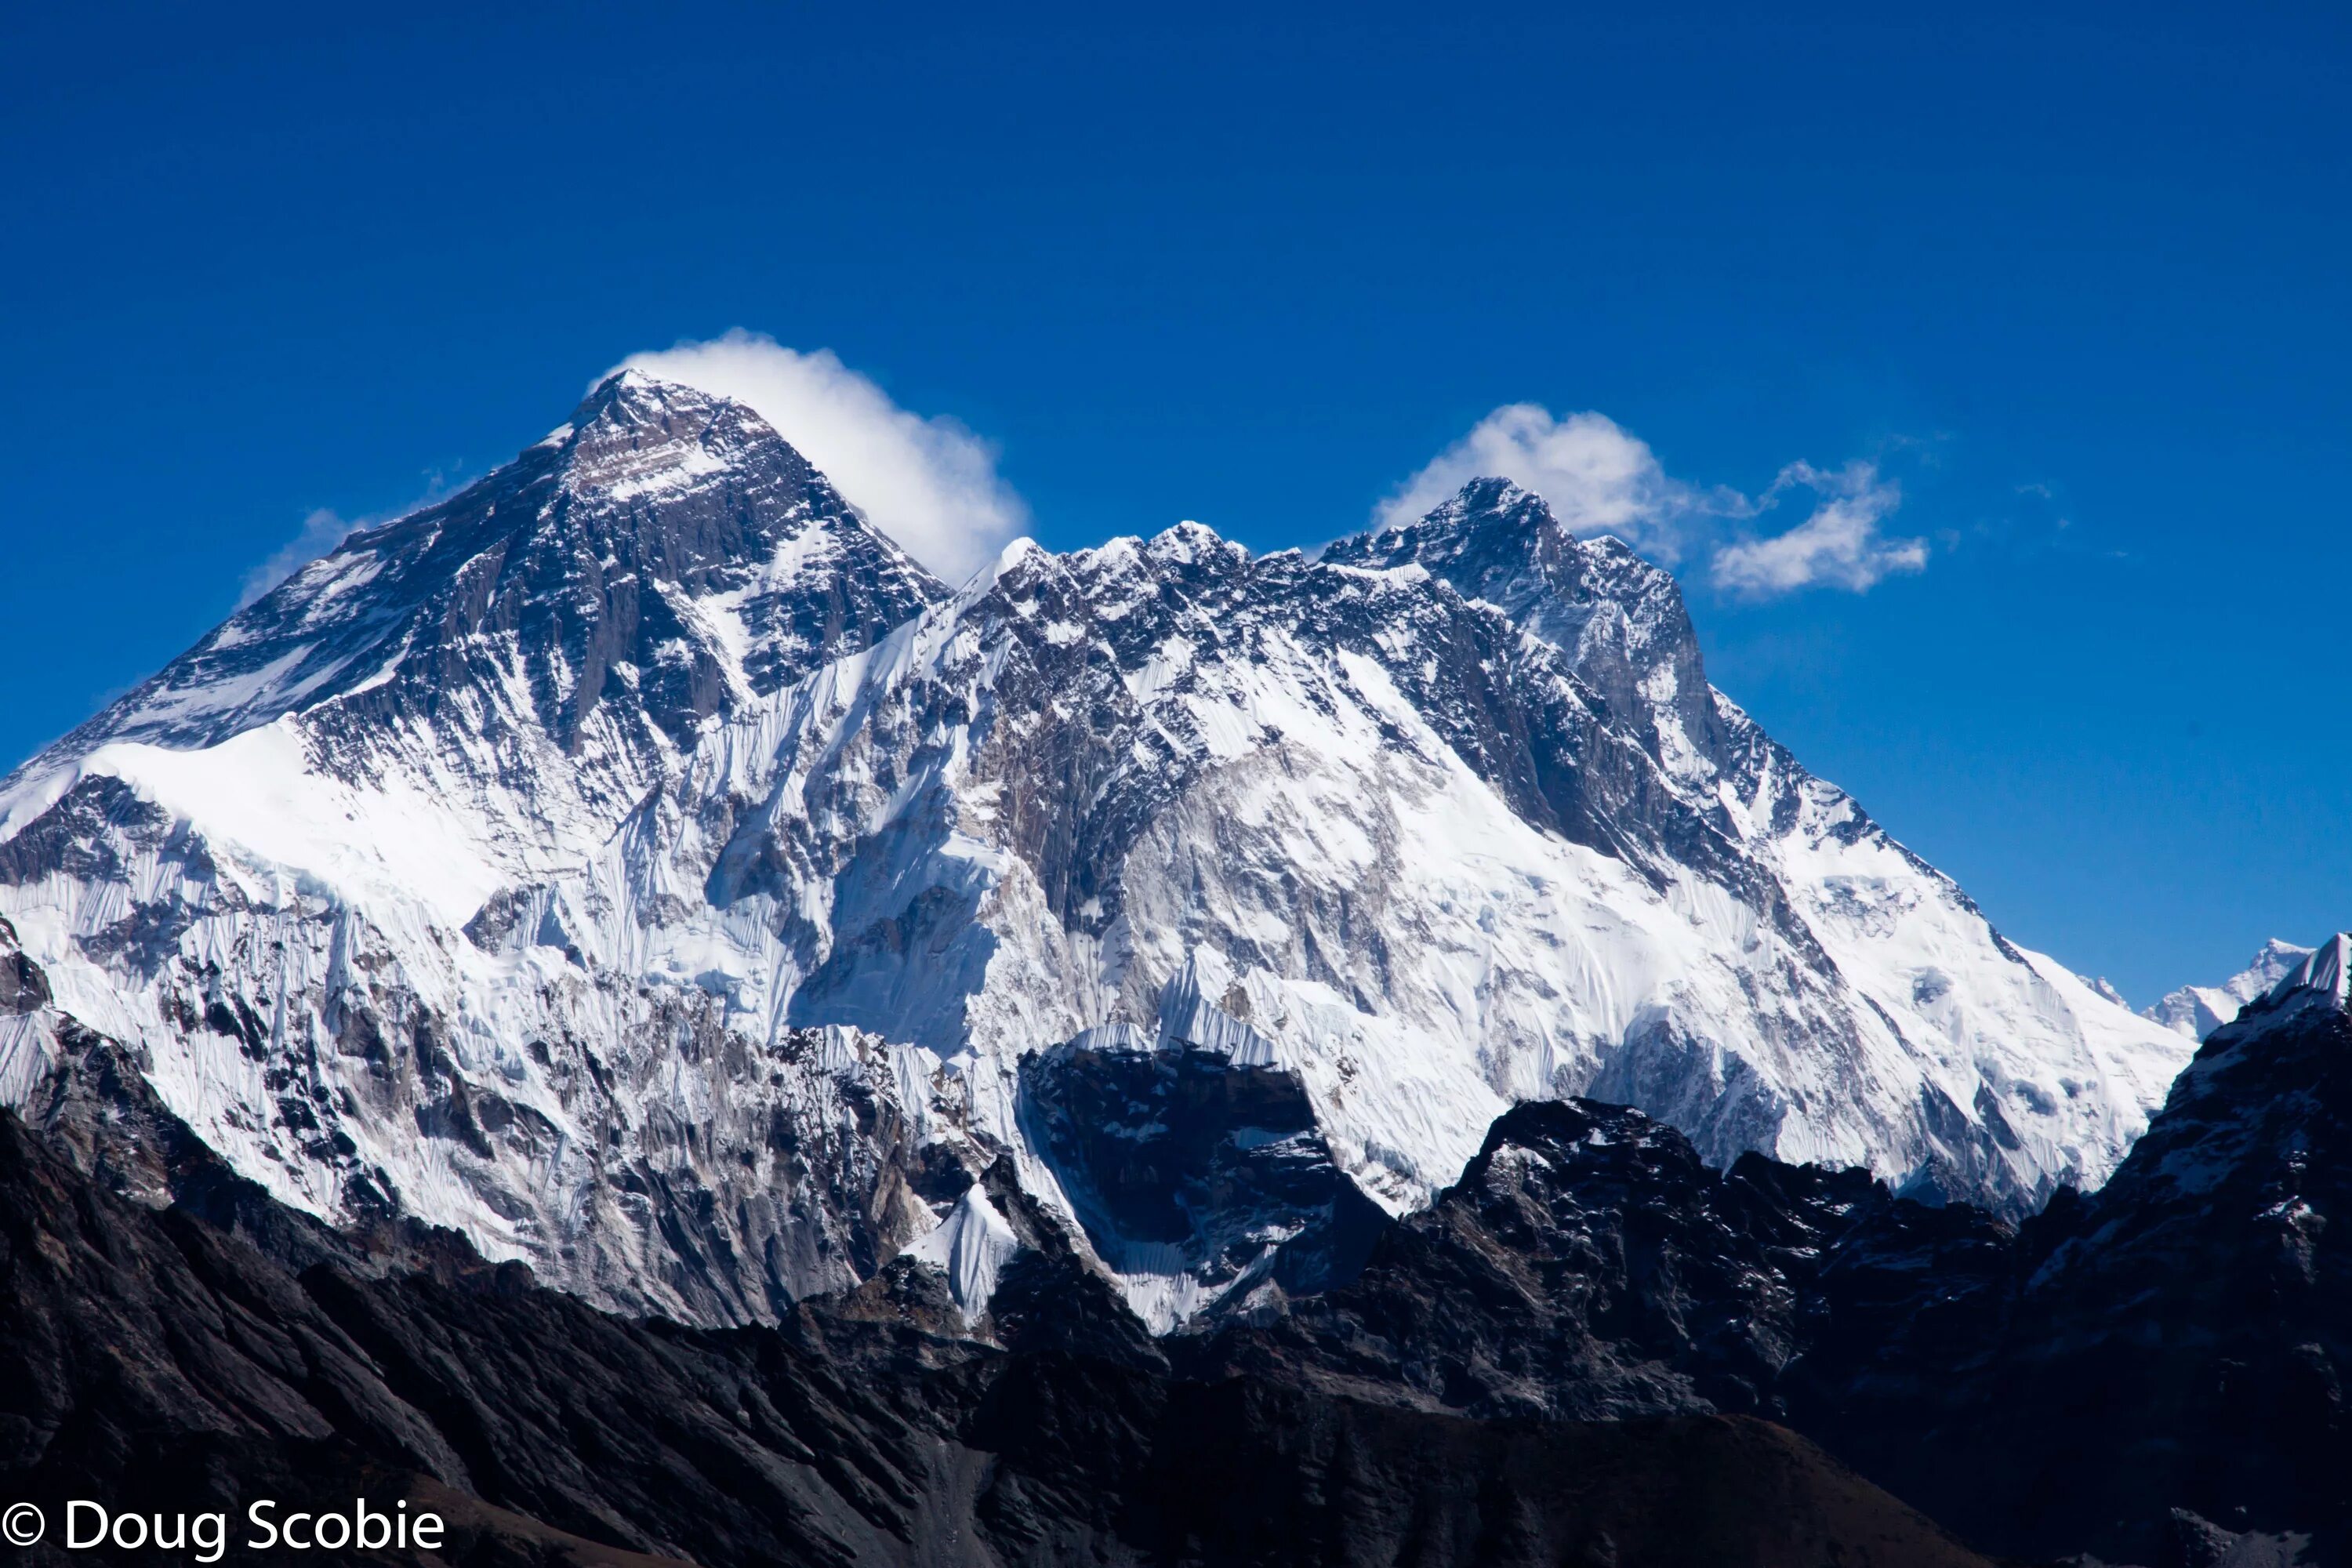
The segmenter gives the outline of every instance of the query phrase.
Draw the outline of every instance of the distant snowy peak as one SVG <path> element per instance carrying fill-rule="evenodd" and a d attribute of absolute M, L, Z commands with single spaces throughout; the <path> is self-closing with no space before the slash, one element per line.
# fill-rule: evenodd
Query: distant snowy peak
<path fill-rule="evenodd" d="M 678 743 L 707 716 L 788 683 L 845 647 L 861 647 L 946 590 L 856 513 L 803 457 L 745 405 L 629 370 L 600 383 L 564 426 L 458 494 L 351 538 L 229 619 L 137 690 L 59 743 L 42 763 L 124 740 L 184 749 L 211 745 L 289 714 L 340 702 L 368 720 L 427 712 L 480 730 L 524 719 L 574 752 L 598 708 L 614 702 Z"/>
<path fill-rule="evenodd" d="M 2141 1015 L 2186 1037 L 2200 1041 L 2234 1019 L 2244 1006 L 2275 987 L 2315 951 L 2273 938 L 2267 942 L 2242 971 L 2217 986 L 2183 986 L 2168 994 Z"/>

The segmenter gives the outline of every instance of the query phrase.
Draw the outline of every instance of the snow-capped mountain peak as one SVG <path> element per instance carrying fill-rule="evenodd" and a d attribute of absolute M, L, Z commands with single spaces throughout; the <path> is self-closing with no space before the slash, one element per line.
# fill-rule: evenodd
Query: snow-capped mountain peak
<path fill-rule="evenodd" d="M 555 434 L 459 493 L 350 538 L 219 626 L 154 678 L 33 763 L 34 768 L 116 740 L 186 749 L 213 744 L 290 713 L 341 704 L 359 725 L 427 712 L 488 734 L 511 722 L 544 731 L 569 754 L 600 740 L 625 750 L 651 743 L 653 731 L 681 744 L 704 718 L 800 676 L 846 631 L 866 641 L 944 590 L 866 522 L 789 445 L 746 406 L 629 370 L 602 382 Z M 608 704 L 630 710 L 606 713 L 616 734 L 588 734 Z"/>
<path fill-rule="evenodd" d="M 1640 732 L 1646 749 L 1671 771 L 1693 778 L 1722 764 L 1726 739 L 1686 607 L 1674 578 L 1610 535 L 1581 539 L 1559 521 L 1542 499 L 1507 479 L 1480 478 L 1416 523 L 1385 528 L 1328 547 L 1325 561 L 1389 567 L 1415 563 L 1449 582 L 1465 596 L 1498 606 L 1525 632 L 1568 652 L 1580 677 L 1600 695 L 1611 714 Z"/>
<path fill-rule="evenodd" d="M 975 1172 L 1009 1152 L 1035 1193 L 1074 1213 L 1055 1153 L 1024 1130 L 1024 1060 L 1086 1037 L 1150 1043 L 1144 1100 L 1247 1073 L 1275 1094 L 1311 1187 L 1410 1209 L 1453 1179 L 1508 1102 L 1576 1093 L 1637 1105 L 1677 1124 L 1718 1163 L 1748 1150 L 1872 1169 L 1921 1194 L 1976 1196 L 2014 1213 L 2115 1167 L 2189 1047 L 2000 936 L 1964 896 L 1712 689 L 1673 578 L 1612 541 L 1577 539 L 1528 492 L 1482 479 L 1417 523 L 1304 553 L 1252 554 L 1195 522 L 1059 556 L 1023 540 L 953 592 L 917 567 L 748 408 L 631 373 L 602 383 L 559 431 L 456 497 L 345 542 L 23 771 L 0 794 L 0 905 L 52 994 L 0 1029 L 0 1086 L 70 1070 L 58 1033 L 67 1014 L 126 1043 L 169 1108 L 278 1196 L 337 1218 L 398 1211 L 446 1225 L 601 1300 L 712 1321 L 767 1315 L 800 1290 L 844 1282 L 961 1211 Z M 1202 1256 L 1105 1245 L 1159 1321 L 1204 1302 L 1255 1243 L 1303 1221 L 1203 1220 Z M 1216 1133 L 1231 1170 L 1259 1170 L 1245 1125 Z"/>

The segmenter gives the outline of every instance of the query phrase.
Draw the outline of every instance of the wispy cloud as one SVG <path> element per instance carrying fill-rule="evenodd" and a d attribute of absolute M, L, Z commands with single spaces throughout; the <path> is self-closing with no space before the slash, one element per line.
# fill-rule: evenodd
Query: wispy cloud
<path fill-rule="evenodd" d="M 1923 571 L 1929 554 L 1925 539 L 1884 537 L 1879 525 L 1900 507 L 1900 484 L 1881 475 L 1875 464 L 1860 459 L 1831 471 L 1802 462 L 1790 465 L 1779 477 L 1759 510 L 1776 508 L 1788 494 L 1809 491 L 1817 500 L 1806 520 L 1780 533 L 1744 539 L 1717 548 L 1711 562 L 1711 577 L 1717 587 L 1746 598 L 1771 597 L 1810 587 L 1829 586 L 1862 593 L 1891 574 Z"/>
<path fill-rule="evenodd" d="M 425 491 L 412 502 L 390 510 L 347 519 L 330 507 L 314 509 L 306 515 L 298 532 L 270 556 L 249 570 L 242 581 L 236 607 L 239 611 L 259 600 L 313 561 L 334 552 L 352 532 L 393 521 L 445 499 L 456 489 L 451 473 L 436 468 L 425 472 Z"/>
<path fill-rule="evenodd" d="M 1498 407 L 1399 487 L 1375 511 L 1382 525 L 1411 522 L 1448 499 L 1474 478 L 1506 478 L 1543 497 L 1557 518 L 1578 534 L 1611 533 L 1668 564 L 1679 559 L 1713 519 L 1747 514 L 1750 504 L 1734 490 L 1695 487 L 1669 477 L 1649 446 L 1602 414 L 1588 411 L 1557 416 L 1538 404 L 1517 403 Z"/>
<path fill-rule="evenodd" d="M 749 405 L 832 479 L 845 498 L 928 568 L 956 580 L 984 564 L 1029 525 L 1029 508 L 996 471 L 997 449 L 950 416 L 923 416 L 899 406 L 873 381 L 848 367 L 830 350 L 797 351 L 739 328 L 716 340 L 682 342 L 672 349 L 632 355 L 622 364 Z"/>
<path fill-rule="evenodd" d="M 360 524 L 343 518 L 331 509 L 320 508 L 309 512 L 297 534 L 266 560 L 253 567 L 244 577 L 236 607 L 241 610 L 260 599 L 309 563 L 332 552 Z"/>
<path fill-rule="evenodd" d="M 1728 487 L 1698 485 L 1669 475 L 1649 445 L 1602 414 L 1587 411 L 1558 416 L 1538 404 L 1518 403 L 1497 407 L 1413 475 L 1375 509 L 1376 522 L 1390 526 L 1420 518 L 1477 477 L 1504 477 L 1543 497 L 1555 515 L 1576 534 L 1612 534 L 1668 566 L 1692 556 L 1706 559 L 1713 585 L 1741 597 L 1765 598 L 1817 586 L 1863 592 L 1891 574 L 1923 570 L 1929 552 L 1923 538 L 1885 538 L 1879 527 L 1901 505 L 1900 485 L 1866 459 L 1828 470 L 1802 461 L 1790 464 L 1762 494 L 1752 498 Z M 1777 534 L 1759 528 L 1796 497 L 1811 495 L 1816 503 L 1803 521 Z"/>

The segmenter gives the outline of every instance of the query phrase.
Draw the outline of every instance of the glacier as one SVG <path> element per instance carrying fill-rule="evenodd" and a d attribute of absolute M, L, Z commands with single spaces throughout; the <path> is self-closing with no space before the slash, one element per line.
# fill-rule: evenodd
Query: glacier
<path fill-rule="evenodd" d="M 1634 1105 L 1679 1127 L 1718 1165 L 1746 1152 L 1871 1170 L 1912 1194 L 2021 1213 L 2115 1170 L 2195 1044 L 2001 936 L 1969 899 L 1714 690 L 1674 579 L 1614 540 L 1578 538 L 1527 491 L 1481 479 L 1423 520 L 1306 552 L 1250 553 L 1196 523 L 1057 555 L 1024 540 L 956 586 L 928 574 L 747 407 L 635 370 L 601 383 L 564 426 L 459 495 L 346 540 L 0 785 L 0 940 L 48 978 L 0 1010 L 0 1101 L 31 1107 L 74 1062 L 68 1025 L 115 1039 L 171 1111 L 273 1196 L 341 1224 L 398 1215 L 448 1227 L 604 1306 L 709 1322 L 761 1321 L 911 1248 L 979 1310 L 1008 1244 L 976 1176 L 1001 1157 L 1089 1243 L 1158 1329 L 1264 1273 L 1300 1215 L 1218 1219 L 1213 1244 L 1140 1247 L 1105 1232 L 1064 1146 L 1038 1137 L 1051 1064 L 1082 1051 L 1196 1053 L 1284 1082 L 1282 1125 L 1217 1130 L 1242 1156 L 1270 1147 L 1402 1214 L 1451 1182 L 1508 1104 L 1574 1094 Z"/>

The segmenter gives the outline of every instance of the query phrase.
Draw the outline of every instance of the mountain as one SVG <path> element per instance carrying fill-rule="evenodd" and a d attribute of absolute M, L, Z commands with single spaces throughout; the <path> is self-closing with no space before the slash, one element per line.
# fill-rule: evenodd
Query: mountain
<path fill-rule="evenodd" d="M 1933 1208 L 1898 1197 L 1866 1175 L 1745 1156 L 1727 1173 L 1707 1168 L 1684 1135 L 1633 1110 L 1581 1100 L 1518 1106 L 1497 1120 L 1459 1184 L 1381 1236 L 1360 1276 L 1312 1298 L 1235 1307 L 1191 1364 L 1194 1374 L 1253 1378 L 1407 1408 L 1493 1419 L 1592 1420 L 1730 1412 L 1785 1423 L 1979 1546 L 2040 1561 L 2085 1551 L 2109 1563 L 2276 1565 L 2352 1561 L 2352 1516 L 2341 1481 L 2352 1452 L 2344 1388 L 2352 1362 L 2352 1258 L 2336 1220 L 2352 1208 L 2352 934 L 2325 942 L 2205 1044 L 2120 1170 L 2095 1194 L 2066 1191 L 2021 1227 L 1964 1205 Z"/>
<path fill-rule="evenodd" d="M 1701 1416 L 1549 1427 L 1489 1424 L 1229 1380 L 1203 1384 L 1176 1371 L 1101 1279 L 1026 1258 L 1007 1288 L 1045 1309 L 975 1339 L 925 1271 L 898 1263 L 857 1294 L 803 1302 L 777 1325 L 720 1331 L 612 1317 L 530 1282 L 527 1268 L 483 1264 L 455 1237 L 396 1260 L 350 1242 L 249 1188 L 158 1212 L 96 1189 L 47 1140 L 0 1110 L 0 1488 L 47 1510 L 49 1542 L 16 1554 L 37 1566 L 89 1559 L 59 1549 L 66 1498 L 102 1499 L 118 1514 L 226 1513 L 230 1542 L 244 1541 L 247 1503 L 273 1498 L 281 1520 L 298 1510 L 436 1512 L 448 1527 L 443 1551 L 333 1559 L 514 1568 L 656 1568 L 663 1563 L 994 1568 L 999 1564 L 1496 1564 L 1610 1562 L 1630 1568 L 1713 1567 L 1987 1568 L 1985 1561 L 1794 1434 L 1759 1422 Z"/>
<path fill-rule="evenodd" d="M 52 1080 L 66 1100 L 36 1107 L 47 1132 L 0 1114 L 0 1490 L 62 1516 L 66 1498 L 163 1516 L 215 1510 L 236 1518 L 257 1497 L 293 1510 L 433 1510 L 450 1527 L 444 1552 L 368 1557 L 494 1568 L 609 1568 L 661 1563 L 954 1564 L 1390 1563 L 1698 1564 L 1982 1564 L 1938 1528 L 1780 1426 L 1703 1414 L 1580 1425 L 1495 1423 L 1228 1373 L 1192 1335 L 1156 1341 L 1054 1215 L 1023 1190 L 1011 1155 L 974 1176 L 955 1210 L 992 1237 L 987 1305 L 967 1315 L 955 1302 L 960 1259 L 894 1258 L 856 1290 L 803 1299 L 772 1325 L 716 1331 L 605 1314 L 413 1219 L 338 1229 L 281 1205 L 233 1171 L 164 1108 L 112 1040 L 73 1026 L 77 1072 Z M 53 1535 L 27 1562 L 67 1562 Z"/>
<path fill-rule="evenodd" d="M 2100 1542 L 2104 1556 L 2150 1551 L 2147 1524 L 2172 1509 L 2272 1539 L 2305 1536 L 2315 1562 L 2352 1561 L 2352 1514 L 2341 1479 L 2352 1463 L 2352 1424 L 2343 1392 L 2352 1371 L 2352 1258 L 2339 1217 L 2352 1213 L 2352 934 L 2325 941 L 2204 1043 L 2132 1155 L 2099 1193 L 2057 1202 L 2023 1229 L 1987 1354 L 1947 1387 L 1948 1407 L 1931 1416 L 1886 1400 L 1872 1421 L 1874 1443 L 1898 1428 L 1914 1432 L 1907 1461 L 1874 1471 L 1910 1500 L 1967 1521 L 1989 1493 L 2007 1493 L 2011 1522 L 1987 1542 Z M 1928 1365 L 1913 1358 L 1924 1386 L 1935 1387 Z M 2138 1520 L 2139 1537 L 2116 1524 Z"/>
<path fill-rule="evenodd" d="M 772 1315 L 800 1291 L 863 1276 L 924 1213 L 903 1195 L 897 1103 L 875 1100 L 868 1058 L 889 1049 L 845 1031 L 732 1032 L 695 975 L 591 974 L 536 888 L 604 852 L 618 824 L 682 766 L 712 721 L 757 707 L 845 651 L 866 648 L 946 590 L 858 515 L 790 447 L 742 406 L 628 373 L 601 384 L 562 427 L 457 497 L 346 540 L 0 785 L 0 904 L 57 985 L 54 1010 L 0 1021 L 0 1095 L 18 1105 L 58 1064 L 57 1017 L 135 1043 L 141 1068 L 208 1143 L 287 1203 L 344 1222 L 399 1212 L 453 1226 L 604 1299 L 722 1318 Z"/>
<path fill-rule="evenodd" d="M 1696 1564 L 1982 1564 L 1937 1527 L 1781 1427 L 1707 1415 L 1579 1426 L 1499 1425 L 1325 1394 L 1292 1384 L 1187 1372 L 1184 1338 L 1157 1342 L 1003 1157 L 971 1179 L 944 1231 L 985 1233 L 989 1287 L 971 1288 L 971 1247 L 893 1258 L 855 1291 L 803 1299 L 773 1324 L 722 1331 L 607 1314 L 536 1284 L 524 1265 L 486 1263 L 461 1237 L 405 1219 L 338 1229 L 282 1205 L 235 1173 L 159 1101 L 116 1041 L 68 1025 L 76 1071 L 52 1077 L 41 1132 L 0 1110 L 0 1492 L 63 1518 L 65 1499 L 98 1499 L 118 1514 L 234 1516 L 259 1498 L 293 1511 L 434 1512 L 448 1528 L 437 1553 L 377 1552 L 363 1560 L 507 1568 L 655 1568 L 668 1563 L 953 1565 L 1337 1563 Z M 35 1564 L 80 1560 L 51 1538 L 22 1554 Z M 47 980 L 19 952 L 7 972 L 37 994 Z"/>
<path fill-rule="evenodd" d="M 1024 541 L 953 590 L 925 574 L 749 409 L 634 372 L 600 384 L 565 426 L 460 495 L 345 542 L 0 785 L 0 910 L 48 990 L 0 1016 L 0 1100 L 56 1105 L 78 1028 L 111 1037 L 170 1112 L 274 1198 L 343 1226 L 422 1221 L 604 1306 L 710 1324 L 776 1321 L 805 1296 L 855 1288 L 904 1249 L 950 1263 L 961 1308 L 984 1310 L 1006 1218 L 971 1187 L 1002 1156 L 1162 1331 L 1237 1293 L 1314 1289 L 1350 1269 L 1371 1211 L 1411 1212 L 1454 1182 L 1510 1104 L 1580 1095 L 1639 1107 L 1679 1129 L 1718 1168 L 1747 1152 L 1870 1170 L 1907 1194 L 2019 1215 L 2116 1169 L 2191 1046 L 1999 934 L 1964 895 L 1711 689 L 1674 581 L 1612 541 L 1577 540 L 1529 494 L 1483 479 L 1412 527 L 1259 558 L 1195 524 L 1056 556 Z"/>
<path fill-rule="evenodd" d="M 1157 1339 L 1005 1155 L 972 1178 L 954 1211 L 998 1238 L 985 1307 L 961 1309 L 950 1261 L 897 1258 L 854 1290 L 803 1299 L 772 1325 L 715 1331 L 604 1314 L 412 1219 L 339 1230 L 277 1203 L 178 1125 L 111 1041 L 80 1029 L 73 1105 L 37 1107 L 49 1132 L 0 1116 L 0 1491 L 48 1504 L 79 1495 L 143 1510 L 347 1507 L 351 1496 L 439 1512 L 452 1526 L 445 1561 L 478 1565 L 637 1563 L 1268 1563 L 1968 1564 L 1987 1563 L 1906 1504 L 1932 1499 L 1969 1538 L 2044 1561 L 2285 1568 L 2346 1561 L 2340 1377 L 2351 1280 L 2326 1222 L 2344 1200 L 2352 937 L 2338 937 L 2207 1047 L 2105 1190 L 2062 1196 L 2020 1229 L 1979 1210 L 1902 1199 L 1866 1175 L 1744 1156 L 1728 1173 L 1706 1167 L 1685 1135 L 1634 1110 L 1585 1100 L 1527 1103 L 1498 1118 L 1463 1178 L 1423 1212 L 1381 1226 L 1355 1279 L 1288 1296 L 1271 1279 L 1226 1297 L 1186 1331 Z M 1211 1047 L 1170 1063 L 1121 1048 L 1111 1083 L 1232 1061 L 1231 1098 L 1281 1099 L 1245 1050 Z M 109 1162 L 162 1158 L 151 1172 L 178 1195 L 119 1196 Z"/>
<path fill-rule="evenodd" d="M 2142 1012 L 2141 1016 L 2200 1042 L 2234 1018 L 2246 1005 L 2263 995 L 2308 957 L 2313 951 L 2274 938 L 2268 941 L 2242 971 L 2216 987 L 2181 986 Z"/>

